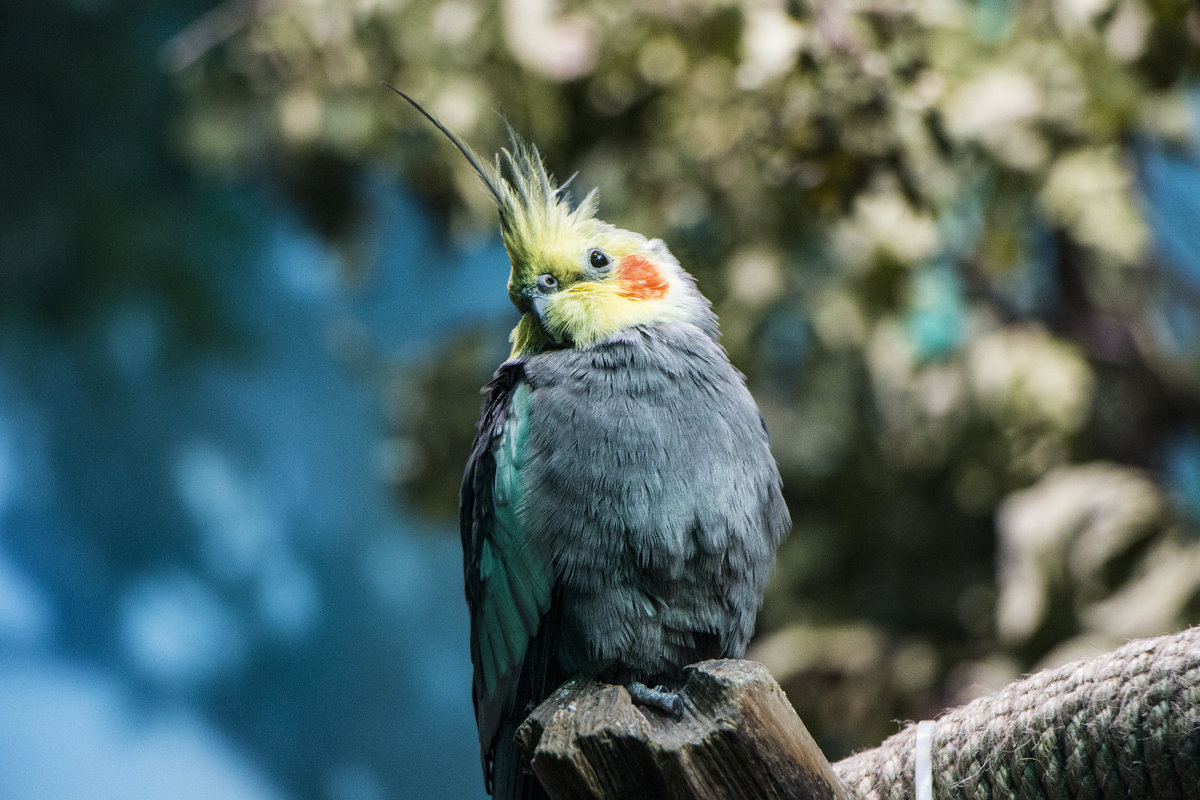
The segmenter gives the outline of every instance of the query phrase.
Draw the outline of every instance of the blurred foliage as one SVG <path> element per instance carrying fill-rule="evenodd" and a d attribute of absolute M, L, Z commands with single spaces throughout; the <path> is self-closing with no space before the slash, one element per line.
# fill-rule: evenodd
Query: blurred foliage
<path fill-rule="evenodd" d="M 1195 505 L 1200 486 L 1200 350 L 1180 332 L 1179 314 L 1195 319 L 1200 288 L 1163 259 L 1147 214 L 1139 174 L 1146 153 L 1196 154 L 1188 89 L 1200 63 L 1200 13 L 1194 5 L 1156 0 L 842 0 L 819 2 L 668 0 L 653 3 L 419 0 L 400 4 L 231 0 L 175 37 L 165 52 L 187 97 L 178 138 L 195 163 L 217 171 L 266 171 L 329 237 L 353 237 L 357 176 L 367 169 L 401 178 L 443 212 L 451 232 L 492 229 L 495 214 L 464 161 L 424 121 L 380 86 L 386 80 L 412 94 L 483 153 L 504 145 L 502 117 L 539 144 L 551 168 L 601 189 L 601 217 L 666 241 L 717 304 L 731 357 L 746 372 L 767 419 L 795 521 L 760 621 L 759 656 L 780 676 L 803 715 L 834 751 L 874 743 L 898 717 L 923 716 L 1069 651 L 1200 621 Z M 428 367 L 396 428 L 410 467 L 397 473 L 424 508 L 450 513 L 477 406 L 473 392 L 495 365 L 475 330 Z"/>
<path fill-rule="evenodd" d="M 9 187 L 0 198 L 0 324 L 31 322 L 56 331 L 102 336 L 103 317 L 116 306 L 146 312 L 171 337 L 160 345 L 175 360 L 209 347 L 235 347 L 244 344 L 218 302 L 210 280 L 214 264 L 237 263 L 231 257 L 248 238 L 237 201 L 201 186 L 163 137 L 172 85 L 168 75 L 145 67 L 154 60 L 153 30 L 178 28 L 203 5 L 199 2 L 163 9 L 160 3 L 137 2 L 110 9 L 95 5 L 19 3 L 21 24 L 5 25 L 0 32 L 0 65 L 8 75 L 0 153 Z M 46 58 L 48 40 L 74 57 L 55 60 Z M 79 70 L 80 62 L 96 68 Z M 217 241 L 230 249 L 221 253 Z"/>

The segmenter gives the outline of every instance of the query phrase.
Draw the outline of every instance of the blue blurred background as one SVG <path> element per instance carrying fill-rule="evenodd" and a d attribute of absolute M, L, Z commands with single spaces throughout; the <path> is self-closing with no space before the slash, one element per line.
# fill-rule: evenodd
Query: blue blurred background
<path fill-rule="evenodd" d="M 423 97 L 484 153 L 502 142 L 497 107 L 544 147 L 553 168 L 602 187 L 602 215 L 670 242 L 718 305 L 733 361 L 746 371 L 772 432 L 795 520 L 750 653 L 770 666 L 832 757 L 879 741 L 900 719 L 929 715 L 1045 664 L 1200 621 L 1200 94 L 1195 87 L 1200 13 L 1138 2 L 889 4 L 883 10 L 678 2 L 649 13 L 625 4 L 383 3 L 20 1 L 1 28 L 0 359 L 0 799 L 77 798 L 481 798 L 454 496 L 483 380 L 507 354 L 507 265 L 486 200 L 453 151 L 379 85 L 385 78 Z"/>
<path fill-rule="evenodd" d="M 396 191 L 380 199 L 379 280 L 354 292 L 345 291 L 324 247 L 267 194 L 212 191 L 242 210 L 237 280 L 213 281 L 211 300 L 239 341 L 235 352 L 171 342 L 170 321 L 153 298 L 128 296 L 77 330 L 46 331 L 30 320 L 5 330 L 0 388 L 0 672 L 0 795 L 7 798 L 92 797 L 415 797 L 479 795 L 460 557 L 452 522 L 431 521 L 397 507 L 387 491 L 380 441 L 384 427 L 369 354 L 345 351 L 369 344 L 412 358 L 426 357 L 447 321 L 447 307 L 425 301 L 432 293 L 488 286 L 476 308 L 454 312 L 504 316 L 503 250 L 435 251 L 425 215 Z M 231 244 L 217 240 L 199 245 L 218 253 Z"/>
<path fill-rule="evenodd" d="M 495 241 L 457 249 L 439 245 L 428 214 L 393 180 L 371 180 L 361 258 L 372 278 L 349 287 L 333 250 L 265 183 L 194 176 L 172 151 L 168 127 L 176 100 L 159 50 L 204 4 L 49 4 L 30 4 L 3 29 L 5 196 L 0 332 L 0 796 L 7 800 L 63 798 L 411 798 L 483 796 L 469 692 L 470 669 L 456 524 L 407 511 L 390 490 L 379 369 L 432 357 L 444 335 L 470 319 L 507 319 L 505 254 Z"/>

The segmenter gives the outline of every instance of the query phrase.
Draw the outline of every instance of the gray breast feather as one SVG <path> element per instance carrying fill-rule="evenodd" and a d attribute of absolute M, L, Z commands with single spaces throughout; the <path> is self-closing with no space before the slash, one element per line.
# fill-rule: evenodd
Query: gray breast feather
<path fill-rule="evenodd" d="M 529 358 L 523 366 L 532 392 L 531 427 L 520 514 L 522 525 L 552 554 L 562 600 L 561 657 L 565 670 L 649 680 L 674 676 L 686 663 L 710 657 L 743 655 L 778 545 L 790 524 L 761 417 L 741 377 L 712 338 L 688 325 L 636 330 L 592 349 L 552 351 Z"/>

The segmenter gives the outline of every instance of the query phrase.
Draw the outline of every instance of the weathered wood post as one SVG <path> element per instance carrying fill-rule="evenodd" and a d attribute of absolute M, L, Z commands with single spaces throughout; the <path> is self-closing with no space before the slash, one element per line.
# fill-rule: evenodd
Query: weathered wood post
<path fill-rule="evenodd" d="M 624 688 L 581 678 L 566 683 L 533 712 L 518 731 L 518 740 L 540 781 L 554 800 L 631 800 L 642 798 L 701 800 L 771 798 L 802 800 L 848 800 L 846 791 L 774 679 L 760 663 L 736 660 L 713 660 L 688 666 L 682 694 L 685 710 L 680 720 L 634 704 Z"/>

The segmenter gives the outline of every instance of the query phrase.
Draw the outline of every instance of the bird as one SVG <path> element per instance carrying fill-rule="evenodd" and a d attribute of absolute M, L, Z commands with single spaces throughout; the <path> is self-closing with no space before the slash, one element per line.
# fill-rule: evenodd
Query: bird
<path fill-rule="evenodd" d="M 506 291 L 521 316 L 511 334 L 511 353 L 483 390 L 483 408 L 460 490 L 460 522 L 473 670 L 473 697 L 486 790 L 500 800 L 547 798 L 514 740 L 516 729 L 532 709 L 569 678 L 580 674 L 623 686 L 646 712 L 681 717 L 683 667 L 706 659 L 743 657 L 780 543 L 792 525 L 764 421 L 744 379 L 720 344 L 718 322 L 709 302 L 664 243 L 599 220 L 596 189 L 574 205 L 546 168 L 538 149 L 507 127 L 510 143 L 488 163 L 408 94 L 389 86 L 427 119 L 464 155 L 495 203 L 511 270 Z"/>

